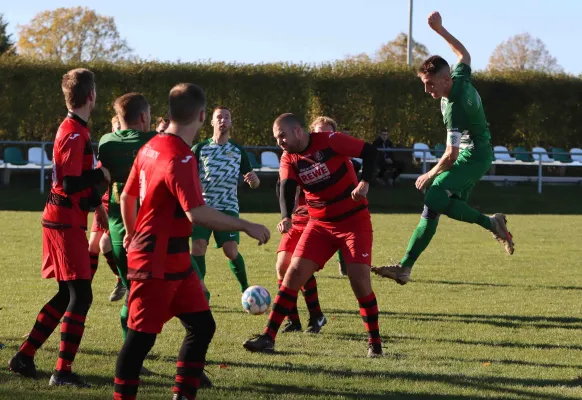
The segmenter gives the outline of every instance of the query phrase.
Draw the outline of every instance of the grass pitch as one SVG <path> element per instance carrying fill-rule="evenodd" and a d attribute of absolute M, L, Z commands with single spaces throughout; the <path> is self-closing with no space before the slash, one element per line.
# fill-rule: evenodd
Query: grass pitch
<path fill-rule="evenodd" d="M 582 399 L 582 388 L 576 378 L 582 374 L 582 276 L 580 272 L 579 232 L 582 216 L 509 215 L 509 226 L 516 238 L 516 254 L 509 258 L 493 238 L 479 227 L 442 218 L 437 235 L 413 271 L 413 280 L 403 287 L 374 276 L 373 283 L 380 307 L 380 326 L 386 357 L 372 360 L 366 358 L 366 333 L 347 279 L 339 277 L 335 259 L 317 274 L 321 306 L 329 321 L 320 335 L 288 334 L 279 335 L 275 355 L 250 354 L 241 347 L 244 340 L 263 329 L 267 317 L 246 315 L 242 310 L 238 288 L 221 251 L 209 246 L 207 284 L 212 293 L 211 304 L 218 328 L 209 352 L 207 371 L 216 388 L 199 391 L 199 399 L 484 399 Z M 6 365 L 31 328 L 39 309 L 56 291 L 56 282 L 40 278 L 41 233 L 39 212 L 4 211 L 0 213 L 0 322 L 0 342 L 6 345 L 0 352 L 0 400 L 111 399 L 116 356 L 122 344 L 118 318 L 121 303 L 110 303 L 107 298 L 115 281 L 102 256 L 94 284 L 94 301 L 88 317 L 86 332 L 73 368 L 94 385 L 91 389 L 48 388 L 48 380 L 57 358 L 59 333 L 53 335 L 35 357 L 42 378 L 34 382 L 9 373 Z M 156 373 L 143 379 L 138 399 L 170 399 L 177 353 L 183 336 L 182 326 L 175 320 L 168 323 L 144 365 Z M 381 264 L 400 257 L 419 218 L 417 214 L 375 215 L 374 264 Z M 246 261 L 250 283 L 263 285 L 276 296 L 275 251 L 280 237 L 274 232 L 272 241 L 260 248 L 244 237 L 240 247 Z M 243 216 L 274 228 L 278 220 L 277 214 L 247 214 Z M 307 322 L 305 302 L 299 297 L 299 311 L 305 326 Z"/>

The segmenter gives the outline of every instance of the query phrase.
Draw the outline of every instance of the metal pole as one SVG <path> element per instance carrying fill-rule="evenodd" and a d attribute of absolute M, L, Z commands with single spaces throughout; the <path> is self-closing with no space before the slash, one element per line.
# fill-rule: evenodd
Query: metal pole
<path fill-rule="evenodd" d="M 413 0 L 409 0 L 409 24 L 408 28 L 407 49 L 407 66 L 410 67 L 412 63 L 412 26 L 413 4 Z"/>
<path fill-rule="evenodd" d="M 42 194 L 44 193 L 44 189 L 45 167 L 45 156 L 44 158 L 45 152 L 45 143 L 42 143 L 41 150 L 42 151 L 41 158 L 41 163 L 40 182 L 40 193 Z"/>
<path fill-rule="evenodd" d="M 537 156 L 539 161 L 538 166 L 538 193 L 541 194 L 542 192 L 542 158 L 541 154 Z"/>

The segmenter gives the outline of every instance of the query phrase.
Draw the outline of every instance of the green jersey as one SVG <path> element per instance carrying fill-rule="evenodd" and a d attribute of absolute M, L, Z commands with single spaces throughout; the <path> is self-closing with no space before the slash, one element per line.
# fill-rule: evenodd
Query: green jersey
<path fill-rule="evenodd" d="M 108 212 L 110 228 L 123 229 L 123 223 L 120 208 L 120 196 L 123 192 L 124 186 L 128 178 L 136 156 L 140 148 L 156 135 L 157 131 L 144 132 L 129 129 L 118 131 L 104 135 L 99 142 L 98 153 L 98 158 L 102 165 L 109 170 L 111 177 L 111 182 L 109 186 L 109 208 Z"/>
<path fill-rule="evenodd" d="M 467 64 L 459 63 L 452 70 L 451 77 L 453 80 L 453 86 L 447 98 L 441 98 L 441 109 L 445 126 L 447 130 L 449 139 L 447 140 L 447 144 L 454 145 L 459 145 L 448 141 L 457 141 L 460 135 L 460 149 L 471 148 L 477 145 L 490 142 L 491 137 L 480 96 L 471 82 L 471 68 Z"/>
<path fill-rule="evenodd" d="M 195 145 L 192 149 L 198 162 L 199 174 L 203 192 L 202 195 L 207 205 L 218 210 L 226 211 L 239 212 L 239 207 L 237 193 L 238 182 L 240 174 L 246 174 L 252 170 L 248 155 L 243 148 L 229 139 L 227 143 L 220 145 L 216 143 L 210 138 Z"/>

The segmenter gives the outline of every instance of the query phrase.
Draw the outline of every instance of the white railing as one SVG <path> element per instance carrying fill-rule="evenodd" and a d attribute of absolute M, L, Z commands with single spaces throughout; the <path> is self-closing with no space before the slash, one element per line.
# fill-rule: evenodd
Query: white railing
<path fill-rule="evenodd" d="M 543 162 L 541 154 L 529 151 L 520 152 L 500 151 L 494 151 L 498 154 L 515 154 L 532 155 L 535 161 L 531 162 L 513 161 L 494 161 L 493 165 L 521 166 L 536 165 L 538 170 L 537 177 L 521 176 L 489 175 L 484 176 L 481 180 L 488 181 L 495 181 L 499 182 L 510 181 L 520 182 L 529 181 L 537 181 L 538 193 L 542 193 L 542 186 L 543 182 L 569 183 L 582 183 L 582 177 L 543 177 L 543 166 L 573 167 L 575 166 L 582 167 L 582 163 L 576 163 L 570 164 L 557 161 L 550 162 Z M 46 148 L 54 144 L 51 142 L 46 142 L 0 141 L 0 146 L 13 145 L 21 147 L 25 146 L 28 147 L 37 146 L 41 148 L 41 163 L 32 167 L 27 166 L 19 167 L 10 166 L 5 162 L 1 165 L 6 169 L 40 169 L 40 192 L 44 194 L 45 188 L 45 173 L 47 166 L 51 164 L 51 160 L 45 160 Z M 379 151 L 386 152 L 422 153 L 422 173 L 428 172 L 428 164 L 437 163 L 439 158 L 427 157 L 427 154 L 431 154 L 435 150 L 427 149 L 401 148 L 392 148 L 388 149 L 379 149 Z M 278 146 L 244 146 L 248 150 L 271 151 L 282 151 Z M 403 177 L 412 178 L 419 176 L 419 174 L 403 174 Z M 553 153 L 551 154 L 570 155 L 570 153 Z M 93 143 L 93 147 L 97 147 L 97 143 Z"/>

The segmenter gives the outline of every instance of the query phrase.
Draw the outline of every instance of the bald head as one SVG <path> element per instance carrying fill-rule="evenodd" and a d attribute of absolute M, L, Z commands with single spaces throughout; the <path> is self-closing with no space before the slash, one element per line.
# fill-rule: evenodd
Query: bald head
<path fill-rule="evenodd" d="M 309 135 L 304 133 L 303 122 L 293 114 L 289 113 L 286 113 L 279 116 L 275 121 L 273 125 L 273 135 L 277 141 L 277 145 L 285 151 L 292 153 L 302 152 L 309 142 Z"/>

